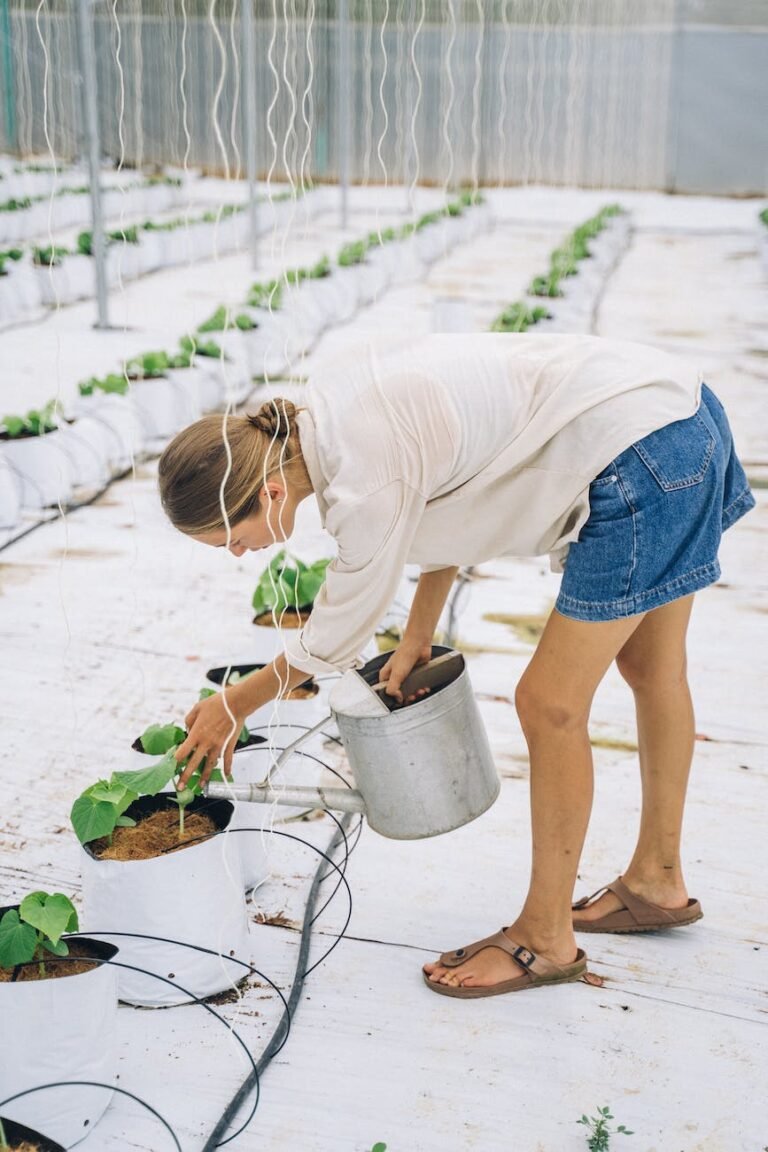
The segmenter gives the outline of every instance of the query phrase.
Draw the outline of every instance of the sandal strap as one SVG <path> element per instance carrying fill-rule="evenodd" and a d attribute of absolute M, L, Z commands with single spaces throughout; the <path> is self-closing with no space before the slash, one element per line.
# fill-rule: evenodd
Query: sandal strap
<path fill-rule="evenodd" d="M 487 947 L 495 947 L 509 954 L 530 978 L 553 975 L 563 970 L 561 966 L 548 959 L 539 956 L 531 950 L 509 939 L 502 928 L 497 933 L 469 945 L 441 955 L 439 962 L 449 968 L 458 967 Z"/>
<path fill-rule="evenodd" d="M 677 919 L 670 911 L 646 900 L 631 891 L 620 877 L 607 887 L 622 901 L 625 908 L 638 926 L 647 925 L 658 925 L 660 919 L 674 923 Z"/>
<path fill-rule="evenodd" d="M 581 899 L 572 905 L 572 910 L 580 910 L 587 906 L 597 897 L 605 892 L 611 891 L 616 895 L 634 922 L 639 926 L 649 925 L 658 926 L 659 920 L 667 920 L 671 923 L 676 923 L 676 917 L 667 910 L 645 900 L 630 890 L 620 876 L 617 879 L 599 889 L 595 893 Z"/>

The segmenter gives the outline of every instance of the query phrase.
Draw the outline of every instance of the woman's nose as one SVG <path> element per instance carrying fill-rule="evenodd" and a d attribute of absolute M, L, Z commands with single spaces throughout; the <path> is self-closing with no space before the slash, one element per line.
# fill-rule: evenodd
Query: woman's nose
<path fill-rule="evenodd" d="M 244 555 L 246 550 L 245 546 L 238 544 L 232 544 L 230 547 L 230 551 L 234 556 L 239 558 Z"/>

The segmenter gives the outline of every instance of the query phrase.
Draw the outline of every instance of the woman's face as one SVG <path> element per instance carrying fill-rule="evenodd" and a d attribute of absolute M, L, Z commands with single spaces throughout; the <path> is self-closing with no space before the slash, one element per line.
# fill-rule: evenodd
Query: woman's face
<path fill-rule="evenodd" d="M 260 508 L 259 512 L 231 526 L 229 551 L 238 558 L 248 551 L 255 551 L 268 548 L 274 544 L 283 542 L 289 538 L 294 528 L 296 503 L 289 492 L 279 484 L 269 484 L 260 494 Z M 219 548 L 227 547 L 227 532 L 222 528 L 206 533 L 192 536 L 195 540 Z"/>

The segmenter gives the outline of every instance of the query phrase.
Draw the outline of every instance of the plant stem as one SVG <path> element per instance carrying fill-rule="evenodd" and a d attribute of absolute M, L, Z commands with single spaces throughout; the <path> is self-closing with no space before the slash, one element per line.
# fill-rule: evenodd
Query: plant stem
<path fill-rule="evenodd" d="M 0 1149 L 7 1150 L 9 1147 L 2 1122 L 0 1119 Z"/>
<path fill-rule="evenodd" d="M 179 808 L 179 839 L 182 840 L 184 833 L 184 807 L 180 803 Z"/>
<path fill-rule="evenodd" d="M 36 957 L 38 961 L 38 969 L 40 977 L 44 978 L 46 974 L 45 969 L 45 964 L 43 960 L 43 953 L 42 946 L 38 944 L 36 952 Z"/>

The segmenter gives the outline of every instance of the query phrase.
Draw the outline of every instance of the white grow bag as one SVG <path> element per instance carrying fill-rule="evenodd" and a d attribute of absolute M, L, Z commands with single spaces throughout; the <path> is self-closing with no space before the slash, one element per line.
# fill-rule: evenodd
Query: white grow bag
<path fill-rule="evenodd" d="M 158 450 L 179 431 L 198 418 L 200 414 L 192 390 L 174 378 L 161 377 L 153 379 L 136 380 L 131 383 L 130 395 L 143 422 L 148 450 Z"/>
<path fill-rule="evenodd" d="M 219 835 L 152 859 L 126 862 L 96 859 L 85 846 L 82 858 L 84 929 L 103 935 L 124 932 L 161 937 L 214 950 L 214 954 L 159 941 L 114 936 L 121 949 L 121 961 L 174 981 L 188 992 L 141 973 L 119 969 L 118 990 L 121 1001 L 148 1007 L 161 1007 L 190 1002 L 188 993 L 201 998 L 228 990 L 248 973 L 241 965 L 229 962 L 228 956 L 250 962 L 249 940 L 238 836 Z M 203 809 L 224 829 L 230 825 L 234 807 L 228 802 L 198 799 L 186 809 L 187 813 Z M 141 797 L 126 812 L 135 818 L 171 803 L 167 797 Z"/>
<path fill-rule="evenodd" d="M 258 310 L 258 327 L 244 334 L 244 343 L 249 374 L 251 378 L 281 374 L 303 350 L 299 340 L 296 326 L 292 323 L 291 318 L 278 311 Z"/>
<path fill-rule="evenodd" d="M 96 390 L 92 396 L 79 397 L 75 405 L 75 416 L 88 418 L 102 427 L 109 462 L 114 475 L 119 475 L 130 469 L 143 450 L 145 442 L 145 433 L 139 413 L 129 396 L 103 393 Z"/>
<path fill-rule="evenodd" d="M 63 431 L 57 430 L 39 436 L 2 441 L 2 451 L 7 464 L 11 467 L 21 484 L 21 500 L 23 508 L 39 509 L 66 504 L 71 501 L 75 476 L 71 458 L 66 450 Z"/>
<path fill-rule="evenodd" d="M 0 1100 L 38 1085 L 67 1080 L 88 1080 L 108 1084 L 114 1082 L 116 1070 L 116 1029 L 118 968 L 102 963 L 94 970 L 70 976 L 29 982 L 0 982 L 0 1007 L 4 1040 L 0 1047 Z M 107 1107 L 113 1094 L 108 1089 L 85 1087 L 64 1087 L 32 1093 L 2 1107 L 3 1115 L 36 1130 L 69 1148 L 90 1134 Z M 118 947 L 98 940 L 90 941 L 95 956 L 111 960 Z"/>
<path fill-rule="evenodd" d="M 35 269 L 31 264 L 23 260 L 18 263 L 9 262 L 6 266 L 6 272 L 0 279 L 0 326 L 12 323 L 37 311 L 42 307 L 42 296 Z"/>
<path fill-rule="evenodd" d="M 0 530 L 6 530 L 13 529 L 18 523 L 21 512 L 22 484 L 20 478 L 4 458 L 0 448 Z"/>
<path fill-rule="evenodd" d="M 95 492 L 105 487 L 111 477 L 112 469 L 110 450 L 114 443 L 113 438 L 107 435 L 103 425 L 91 417 L 84 417 L 71 424 L 61 426 L 62 445 L 70 460 L 72 468 L 73 486 L 82 495 L 86 492 Z"/>

